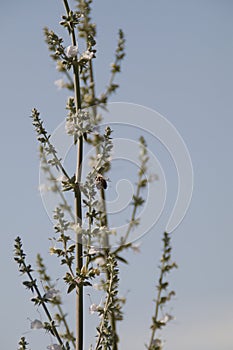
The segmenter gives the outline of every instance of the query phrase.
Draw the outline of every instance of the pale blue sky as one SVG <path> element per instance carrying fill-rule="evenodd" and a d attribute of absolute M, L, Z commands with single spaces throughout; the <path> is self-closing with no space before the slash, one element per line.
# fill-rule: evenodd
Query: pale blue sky
<path fill-rule="evenodd" d="M 137 103 L 155 109 L 173 123 L 183 137 L 190 152 L 194 168 L 195 184 L 192 202 L 188 213 L 182 223 L 174 233 L 174 256 L 180 268 L 170 277 L 177 296 L 171 305 L 176 318 L 162 336 L 166 339 L 165 349 L 182 350 L 231 350 L 233 345 L 233 276 L 232 272 L 233 256 L 232 212 L 233 208 L 232 166 L 233 58 L 233 2 L 229 0 L 166 0 L 126 1 L 96 0 L 94 7 L 95 20 L 98 26 L 98 57 L 95 63 L 99 91 L 104 87 L 108 78 L 108 68 L 115 48 L 116 36 L 119 26 L 125 30 L 127 41 L 127 54 L 123 67 L 123 74 L 117 78 L 121 88 L 112 100 Z M 38 167 L 37 146 L 29 117 L 31 108 L 37 106 L 45 117 L 48 128 L 51 132 L 64 118 L 65 94 L 56 90 L 53 82 L 60 77 L 55 70 L 43 40 L 42 28 L 46 25 L 55 30 L 63 10 L 61 1 L 1 1 L 0 7 L 1 81 L 1 157 L 2 163 L 1 198 L 2 248 L 1 259 L 2 273 L 1 312 L 1 346 L 5 349 L 16 349 L 19 337 L 30 328 L 26 317 L 33 319 L 39 317 L 29 302 L 30 295 L 23 289 L 12 255 L 13 240 L 18 234 L 22 235 L 26 249 L 31 260 L 38 251 L 48 252 L 48 238 L 53 228 L 44 210 L 38 191 Z M 144 236 L 140 255 L 129 255 L 130 265 L 122 269 L 122 292 L 128 295 L 125 320 L 121 327 L 123 336 L 120 349 L 142 349 L 147 339 L 150 322 L 154 286 L 160 250 L 160 238 L 166 219 L 165 215 L 154 231 Z M 33 333 L 28 333 L 33 350 L 45 349 L 49 341 L 47 336 L 37 344 L 39 338 Z M 168 188 L 173 194 L 176 181 L 172 179 L 174 170 L 171 177 L 168 173 Z M 165 173 L 170 169 L 169 161 L 164 161 Z M 67 308 L 72 309 L 71 300 Z"/>

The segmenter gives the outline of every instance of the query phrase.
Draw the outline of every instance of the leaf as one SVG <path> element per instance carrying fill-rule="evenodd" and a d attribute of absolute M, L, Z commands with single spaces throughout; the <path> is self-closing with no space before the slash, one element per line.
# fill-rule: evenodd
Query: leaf
<path fill-rule="evenodd" d="M 73 283 L 69 285 L 67 292 L 68 295 L 70 293 L 75 289 L 76 285 L 77 284 Z"/>
<path fill-rule="evenodd" d="M 116 255 L 116 259 L 117 259 L 122 262 L 126 264 L 128 264 L 128 261 L 122 257 L 118 255 Z"/>

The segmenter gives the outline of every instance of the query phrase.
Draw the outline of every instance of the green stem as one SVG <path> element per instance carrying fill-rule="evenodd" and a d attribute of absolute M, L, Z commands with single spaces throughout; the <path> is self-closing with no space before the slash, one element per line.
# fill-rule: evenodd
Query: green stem
<path fill-rule="evenodd" d="M 66 330 L 67 335 L 69 336 L 74 347 L 75 349 L 75 341 L 73 340 L 73 336 L 70 331 L 69 327 L 66 320 L 66 316 L 63 311 L 61 305 L 58 304 L 57 306 L 61 319 L 61 320 L 63 323 Z"/>
<path fill-rule="evenodd" d="M 137 207 L 135 204 L 132 212 L 131 219 L 129 224 L 124 238 L 123 243 L 124 244 L 126 243 L 133 226 L 133 224 L 136 218 Z M 139 197 L 141 187 L 140 184 L 141 177 L 139 177 L 139 178 L 136 191 L 135 197 Z"/>
<path fill-rule="evenodd" d="M 82 169 L 83 151 L 83 138 L 81 135 L 78 139 L 78 141 L 75 137 L 74 143 L 77 144 L 77 165 L 75 177 L 76 179 L 77 189 L 75 192 L 75 221 L 81 225 L 82 225 L 82 221 L 81 192 L 79 187 L 79 183 L 81 182 Z M 83 286 L 79 285 L 76 290 L 76 350 L 83 350 Z M 79 69 L 77 58 L 74 58 L 73 64 L 74 84 L 74 92 L 76 111 L 76 115 L 78 112 L 81 108 L 81 94 L 80 90 Z M 76 234 L 76 267 L 77 271 L 80 271 L 83 265 L 82 238 L 80 234 Z M 74 29 L 71 25 L 70 30 L 72 45 L 76 47 L 76 39 Z M 63 0 L 65 9 L 68 16 L 70 12 L 69 4 L 67 0 Z"/>
<path fill-rule="evenodd" d="M 115 77 L 117 73 L 118 72 L 112 72 L 107 86 L 106 90 L 103 94 L 103 96 L 107 97 L 106 98 L 110 96 L 111 92 L 111 85 L 113 84 Z M 114 62 L 115 65 L 117 65 L 120 60 L 117 57 Z"/>
<path fill-rule="evenodd" d="M 155 322 L 153 322 L 152 329 L 152 331 L 149 345 L 148 350 L 150 350 L 152 347 L 155 334 L 155 333 L 157 329 L 155 325 L 153 324 L 157 321 L 158 317 L 159 309 L 161 294 L 162 290 L 161 285 L 163 283 L 164 267 L 164 260 L 162 263 L 160 275 L 159 280 L 158 292 L 157 294 L 155 310 L 154 318 L 153 318 Z"/>
<path fill-rule="evenodd" d="M 48 136 L 46 135 L 48 134 L 43 134 L 44 137 L 47 144 L 47 145 L 51 146 L 52 152 L 52 154 L 54 158 L 56 161 L 58 167 L 66 178 L 70 181 L 71 181 L 71 178 L 70 177 L 63 166 L 62 165 L 60 160 L 57 156 L 55 150 L 53 149 L 53 145 L 52 145 Z"/>
<path fill-rule="evenodd" d="M 95 350 L 98 350 L 99 346 L 101 341 L 104 324 L 104 322 L 107 316 L 109 306 L 108 308 L 108 306 L 112 297 L 112 289 L 113 279 L 113 275 L 108 272 L 108 277 L 109 275 L 108 282 L 109 280 L 108 294 L 104 307 L 102 318 L 102 321 L 99 328 L 99 334 L 96 345 Z M 114 334 L 114 343 L 112 349 L 116 349 L 115 346 L 115 332 Z"/>
<path fill-rule="evenodd" d="M 44 301 L 43 302 L 43 298 L 30 272 L 28 271 L 26 263 L 23 260 L 23 265 L 25 269 L 26 272 L 27 270 L 27 274 L 29 278 L 33 283 L 33 287 L 35 290 L 43 308 L 45 312 L 45 313 L 49 320 L 51 324 L 51 328 L 55 337 L 56 337 L 58 341 L 62 348 L 63 349 L 65 350 L 65 346 L 64 346 L 61 338 L 55 326 L 52 325 L 52 321 L 53 321 L 52 317 Z"/>
<path fill-rule="evenodd" d="M 102 187 L 100 191 L 101 197 L 102 206 L 104 214 L 104 215 L 102 219 L 101 225 L 107 227 L 108 225 L 107 215 L 107 211 L 105 197 L 105 191 Z M 92 101 L 95 101 L 96 97 L 95 92 L 95 88 L 94 77 L 92 61 L 90 60 L 89 64 L 90 78 L 90 89 L 91 91 Z M 93 106 L 92 106 L 94 117 L 95 119 L 97 115 L 97 106 L 95 105 Z M 105 243 L 104 247 L 108 248 L 109 247 L 109 243 L 108 236 L 106 235 L 104 244 Z M 96 150 L 96 154 L 100 153 L 99 152 L 98 146 L 97 144 Z"/>
<path fill-rule="evenodd" d="M 133 209 L 131 216 L 130 222 L 129 222 L 127 230 L 123 239 L 122 240 L 121 244 L 114 252 L 114 254 L 116 254 L 121 251 L 124 246 L 125 245 L 126 245 L 127 240 L 132 229 L 134 225 L 134 222 L 136 218 L 137 206 L 135 203 Z M 139 197 L 140 193 L 140 189 L 141 189 L 140 183 L 142 176 L 139 176 L 137 186 L 135 197 Z"/>
<path fill-rule="evenodd" d="M 107 212 L 105 196 L 105 191 L 102 187 L 100 191 L 101 202 L 103 210 L 103 216 L 101 220 L 101 226 L 108 226 Z M 113 340 L 113 346 L 112 350 L 116 350 L 118 349 L 117 342 L 117 337 L 116 324 L 115 315 L 113 311 L 110 316 L 111 327 L 112 329 L 114 342 Z M 94 77 L 92 61 L 90 60 L 89 66 L 90 76 L 90 82 L 92 99 L 94 102 L 96 97 L 95 94 L 95 90 Z M 105 258 L 106 260 L 108 254 L 109 248 L 109 239 L 107 234 L 105 234 L 103 240 L 103 245 L 105 252 Z M 93 108 L 94 117 L 96 117 L 97 113 L 97 108 L 96 104 Z M 106 273 L 107 280 L 109 280 L 110 276 L 108 270 Z M 96 149 L 96 154 L 100 153 L 99 152 L 97 144 Z"/>
<path fill-rule="evenodd" d="M 38 267 L 37 271 L 39 274 L 41 281 L 44 281 L 47 285 L 49 289 L 53 289 L 54 288 L 54 284 L 51 283 L 51 279 L 49 275 L 47 274 L 46 267 L 43 262 L 43 260 L 39 253 L 38 255 L 37 253 L 37 260 L 36 262 Z M 60 301 L 60 304 L 55 304 L 58 309 L 59 313 L 59 316 L 65 327 L 67 336 L 68 336 L 72 343 L 74 348 L 75 348 L 75 341 L 73 336 L 71 332 L 70 331 L 69 326 L 66 320 L 66 315 L 63 311 L 62 307 L 61 306 L 62 303 Z"/>
<path fill-rule="evenodd" d="M 69 80 L 70 84 L 73 84 L 73 81 L 70 75 L 66 70 L 64 73 L 68 80 Z"/>
<path fill-rule="evenodd" d="M 41 162 L 43 162 L 46 166 L 47 167 L 43 169 L 43 165 L 42 168 L 45 173 L 47 172 L 49 175 L 50 176 L 46 178 L 54 182 L 53 186 L 55 187 L 55 192 L 57 192 L 60 196 L 63 202 L 63 205 L 66 210 L 69 214 L 72 220 L 73 220 L 74 222 L 75 218 L 72 211 L 70 206 L 69 206 L 67 201 L 60 187 L 57 183 L 57 179 L 56 178 L 51 170 L 50 166 L 48 164 L 47 159 L 44 153 L 44 151 L 42 151 L 41 156 Z"/>

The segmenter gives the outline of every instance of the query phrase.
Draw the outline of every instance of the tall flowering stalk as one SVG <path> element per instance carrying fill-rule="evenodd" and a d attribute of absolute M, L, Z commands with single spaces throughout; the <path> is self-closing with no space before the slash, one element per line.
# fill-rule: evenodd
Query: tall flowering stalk
<path fill-rule="evenodd" d="M 67 294 L 75 292 L 76 305 L 75 310 L 76 314 L 75 331 L 69 324 L 60 293 L 49 274 L 41 255 L 37 254 L 37 272 L 27 262 L 21 239 L 17 237 L 15 241 L 15 259 L 21 273 L 28 278 L 22 284 L 33 293 L 33 305 L 42 307 L 47 319 L 43 322 L 37 319 L 31 322 L 31 329 L 45 329 L 55 341 L 46 348 L 53 350 L 83 350 L 84 320 L 84 288 L 96 285 L 103 291 L 104 295 L 99 305 L 92 303 L 89 312 L 99 314 L 99 323 L 96 329 L 96 344 L 89 349 L 101 350 L 106 349 L 118 350 L 119 336 L 116 323 L 123 319 L 123 305 L 125 301 L 119 297 L 119 263 L 128 263 L 123 254 L 127 249 L 137 249 L 129 240 L 132 230 L 140 224 L 139 208 L 144 204 L 143 191 L 148 185 L 148 156 L 146 140 L 141 136 L 139 140 L 139 168 L 137 181 L 132 201 L 132 210 L 125 233 L 121 237 L 117 248 L 111 245 L 111 237 L 114 231 L 109 225 L 108 214 L 105 198 L 107 186 L 107 174 L 111 167 L 111 157 L 113 145 L 111 128 L 107 126 L 103 132 L 99 127 L 102 117 L 100 112 L 101 108 L 106 108 L 110 97 L 118 88 L 115 79 L 121 68 L 121 64 L 125 54 L 125 40 L 123 30 L 119 30 L 115 57 L 111 66 L 110 77 L 105 90 L 98 96 L 96 92 L 96 85 L 94 71 L 94 60 L 97 54 L 95 47 L 96 43 L 96 26 L 91 19 L 91 8 L 92 0 L 76 0 L 76 10 L 71 10 L 67 0 L 63 0 L 65 11 L 60 24 L 68 32 L 71 44 L 65 47 L 63 38 L 59 37 L 54 31 L 47 28 L 44 29 L 45 39 L 58 70 L 64 76 L 56 84 L 72 92 L 73 96 L 69 97 L 66 104 L 67 115 L 65 128 L 68 135 L 72 137 L 77 159 L 74 174 L 69 174 L 52 141 L 38 110 L 33 107 L 31 116 L 40 146 L 41 167 L 51 185 L 50 189 L 59 195 L 60 200 L 54 211 L 54 231 L 56 236 L 52 239 L 50 254 L 55 255 L 66 270 L 63 280 L 67 287 Z M 162 341 L 156 337 L 156 331 L 164 326 L 171 317 L 167 313 L 161 320 L 160 316 L 163 312 L 164 306 L 175 292 L 167 292 L 168 284 L 164 276 L 177 265 L 171 262 L 170 236 L 165 232 L 163 239 L 164 244 L 161 262 L 155 313 L 152 319 L 151 338 L 147 347 L 150 350 L 161 350 Z M 83 179 L 82 168 L 86 145 L 95 148 L 95 156 L 90 157 L 91 167 L 85 179 Z M 66 197 L 66 191 L 72 191 L 74 198 L 74 210 Z M 19 341 L 20 350 L 27 349 L 28 343 L 23 336 Z M 36 272 L 43 283 L 43 292 L 34 276 Z M 85 50 L 80 52 L 80 40 L 85 42 Z M 51 307 L 56 307 L 56 314 L 51 313 Z M 75 240 L 70 236 L 75 233 Z M 55 175 L 59 172 L 59 178 Z"/>

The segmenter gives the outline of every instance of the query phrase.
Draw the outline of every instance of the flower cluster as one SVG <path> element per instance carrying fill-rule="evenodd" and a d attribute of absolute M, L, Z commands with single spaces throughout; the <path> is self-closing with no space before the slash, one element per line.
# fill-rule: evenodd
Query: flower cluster
<path fill-rule="evenodd" d="M 65 128 L 68 135 L 79 137 L 89 133 L 92 131 L 92 125 L 89 111 L 85 110 L 79 110 L 76 116 L 76 113 L 71 115 L 71 112 L 66 119 L 66 124 Z"/>
<path fill-rule="evenodd" d="M 106 269 L 106 273 L 107 279 L 105 285 L 106 294 L 106 298 L 103 307 L 97 306 L 97 312 L 99 313 L 101 320 L 99 325 L 97 328 L 98 335 L 95 350 L 108 349 L 112 349 L 113 344 L 117 344 L 118 340 L 116 332 L 113 327 L 113 324 L 111 324 L 112 316 L 113 314 L 115 320 L 122 320 L 123 317 L 121 307 L 118 296 L 118 291 L 119 273 L 116 259 L 110 253 L 106 259 L 106 263 L 103 267 Z"/>

